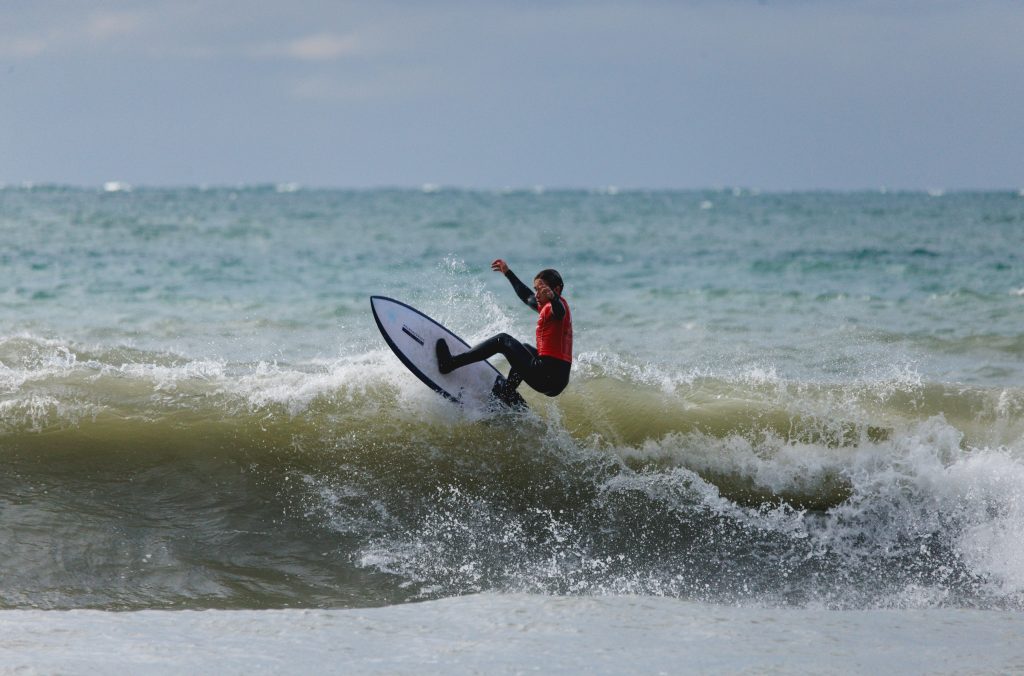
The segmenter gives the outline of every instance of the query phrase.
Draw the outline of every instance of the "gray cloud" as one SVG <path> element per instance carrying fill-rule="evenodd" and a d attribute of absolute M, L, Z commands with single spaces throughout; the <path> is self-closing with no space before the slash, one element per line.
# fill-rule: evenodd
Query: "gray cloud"
<path fill-rule="evenodd" d="M 1016 84 L 1024 67 L 1024 12 L 1011 0 L 916 2 L 511 2 L 155 2 L 19 3 L 0 12 L 0 181 L 60 181 L 95 184 L 112 178 L 153 183 L 200 183 L 294 180 L 312 184 L 602 185 L 669 187 L 740 185 L 768 188 L 1024 186 L 1024 141 L 1018 122 L 1024 114 L 1024 93 Z"/>

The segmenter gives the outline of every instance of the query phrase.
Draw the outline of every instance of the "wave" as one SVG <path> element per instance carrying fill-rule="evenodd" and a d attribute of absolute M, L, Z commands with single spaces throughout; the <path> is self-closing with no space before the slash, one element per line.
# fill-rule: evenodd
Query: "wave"
<path fill-rule="evenodd" d="M 232 436 L 241 448 L 260 436 L 264 448 L 287 446 L 297 435 L 322 438 L 321 450 L 331 450 L 334 430 L 371 430 L 389 445 L 413 444 L 440 431 L 454 447 L 465 448 L 480 442 L 476 434 L 491 434 L 491 412 L 459 409 L 440 399 L 409 375 L 385 349 L 300 365 L 261 362 L 246 364 L 191 360 L 171 354 L 155 354 L 124 348 L 89 351 L 57 341 L 23 336 L 0 339 L 0 439 L 8 448 L 61 439 L 67 445 L 157 447 L 163 450 L 194 448 L 196 441 Z M 913 372 L 895 371 L 880 379 L 835 384 L 789 381 L 768 370 L 752 369 L 724 376 L 698 371 L 675 373 L 606 355 L 584 354 L 578 359 L 572 386 L 557 401 L 523 390 L 533 409 L 528 423 L 554 425 L 583 446 L 613 453 L 634 467 L 688 467 L 723 484 L 748 483 L 764 495 L 793 493 L 794 499 L 815 502 L 837 484 L 820 472 L 821 486 L 804 476 L 790 481 L 753 480 L 752 458 L 769 461 L 793 454 L 827 456 L 839 463 L 870 447 L 893 444 L 926 421 L 940 417 L 962 435 L 962 448 L 1017 448 L 1024 439 L 1024 389 L 924 383 Z"/>
<path fill-rule="evenodd" d="M 421 385 L 384 350 L 301 364 L 213 362 L 127 349 L 92 349 L 21 335 L 0 340 L 0 458 L 8 466 L 0 499 L 19 508 L 4 513 L 14 529 L 25 505 L 42 505 L 24 515 L 18 537 L 0 531 L 15 565 L 28 532 L 49 543 L 55 529 L 92 557 L 127 557 L 143 581 L 129 592 L 88 565 L 81 591 L 57 594 L 34 578 L 15 579 L 0 598 L 5 605 L 135 607 L 338 603 L 337 577 L 360 581 L 345 592 L 364 604 L 483 591 L 659 594 L 719 602 L 822 604 L 843 607 L 937 605 L 1024 606 L 1024 390 L 925 383 L 908 370 L 861 382 L 815 383 L 788 380 L 765 368 L 726 373 L 670 372 L 613 355 L 581 354 L 570 390 L 554 401 L 525 392 L 531 411 L 503 414 L 457 409 Z M 108 536 L 111 515 L 135 525 Z M 152 545 L 125 549 L 124 530 Z M 146 556 L 164 557 L 165 573 L 154 572 Z M 167 580 L 190 569 L 187 584 Z M 195 539 L 215 547 L 184 546 Z"/>

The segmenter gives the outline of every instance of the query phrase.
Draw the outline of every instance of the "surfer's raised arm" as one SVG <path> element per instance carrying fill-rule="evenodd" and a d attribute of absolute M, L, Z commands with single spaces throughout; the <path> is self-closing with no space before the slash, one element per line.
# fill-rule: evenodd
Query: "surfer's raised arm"
<path fill-rule="evenodd" d="M 499 258 L 492 262 L 491 268 L 495 271 L 500 272 L 509 280 L 516 293 L 523 302 L 535 311 L 539 312 L 540 308 L 537 298 L 532 289 L 525 285 L 510 269 L 505 261 Z"/>

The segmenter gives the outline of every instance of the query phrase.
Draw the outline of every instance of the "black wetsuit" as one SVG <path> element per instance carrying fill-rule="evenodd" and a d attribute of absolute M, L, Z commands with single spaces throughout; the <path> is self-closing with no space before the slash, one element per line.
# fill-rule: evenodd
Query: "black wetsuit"
<path fill-rule="evenodd" d="M 559 395 L 568 384 L 572 363 L 555 357 L 537 355 L 537 348 L 520 342 L 506 333 L 499 333 L 461 354 L 452 356 L 448 354 L 447 344 L 440 340 L 437 347 L 439 363 L 444 373 L 475 362 L 482 361 L 497 354 L 502 354 L 512 367 L 506 382 L 506 392 L 512 392 L 523 380 L 532 388 L 550 397 Z M 536 295 L 510 270 L 505 274 L 520 299 L 535 311 L 540 311 Z M 566 310 L 558 295 L 552 301 L 552 315 L 558 320 L 564 319 Z"/>

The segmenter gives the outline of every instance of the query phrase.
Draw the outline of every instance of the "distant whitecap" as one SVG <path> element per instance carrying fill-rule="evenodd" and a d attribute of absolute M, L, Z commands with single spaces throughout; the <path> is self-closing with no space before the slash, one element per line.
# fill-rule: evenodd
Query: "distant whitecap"
<path fill-rule="evenodd" d="M 104 192 L 112 193 L 117 192 L 129 192 L 132 190 L 132 186 L 128 183 L 117 181 L 109 181 L 104 183 L 103 188 Z"/>
<path fill-rule="evenodd" d="M 300 184 L 292 182 L 288 182 L 286 183 L 280 183 L 275 185 L 275 189 L 277 193 L 292 193 L 297 192 L 300 188 Z"/>
<path fill-rule="evenodd" d="M 440 190 L 440 186 L 438 184 L 430 183 L 424 183 L 421 187 L 421 192 L 428 194 L 436 193 Z"/>
<path fill-rule="evenodd" d="M 711 210 L 714 206 L 713 201 L 705 200 L 700 203 L 700 210 Z"/>
<path fill-rule="evenodd" d="M 941 197 L 945 195 L 945 190 L 938 188 L 931 188 L 927 190 L 927 194 L 932 197 L 936 198 Z"/>

